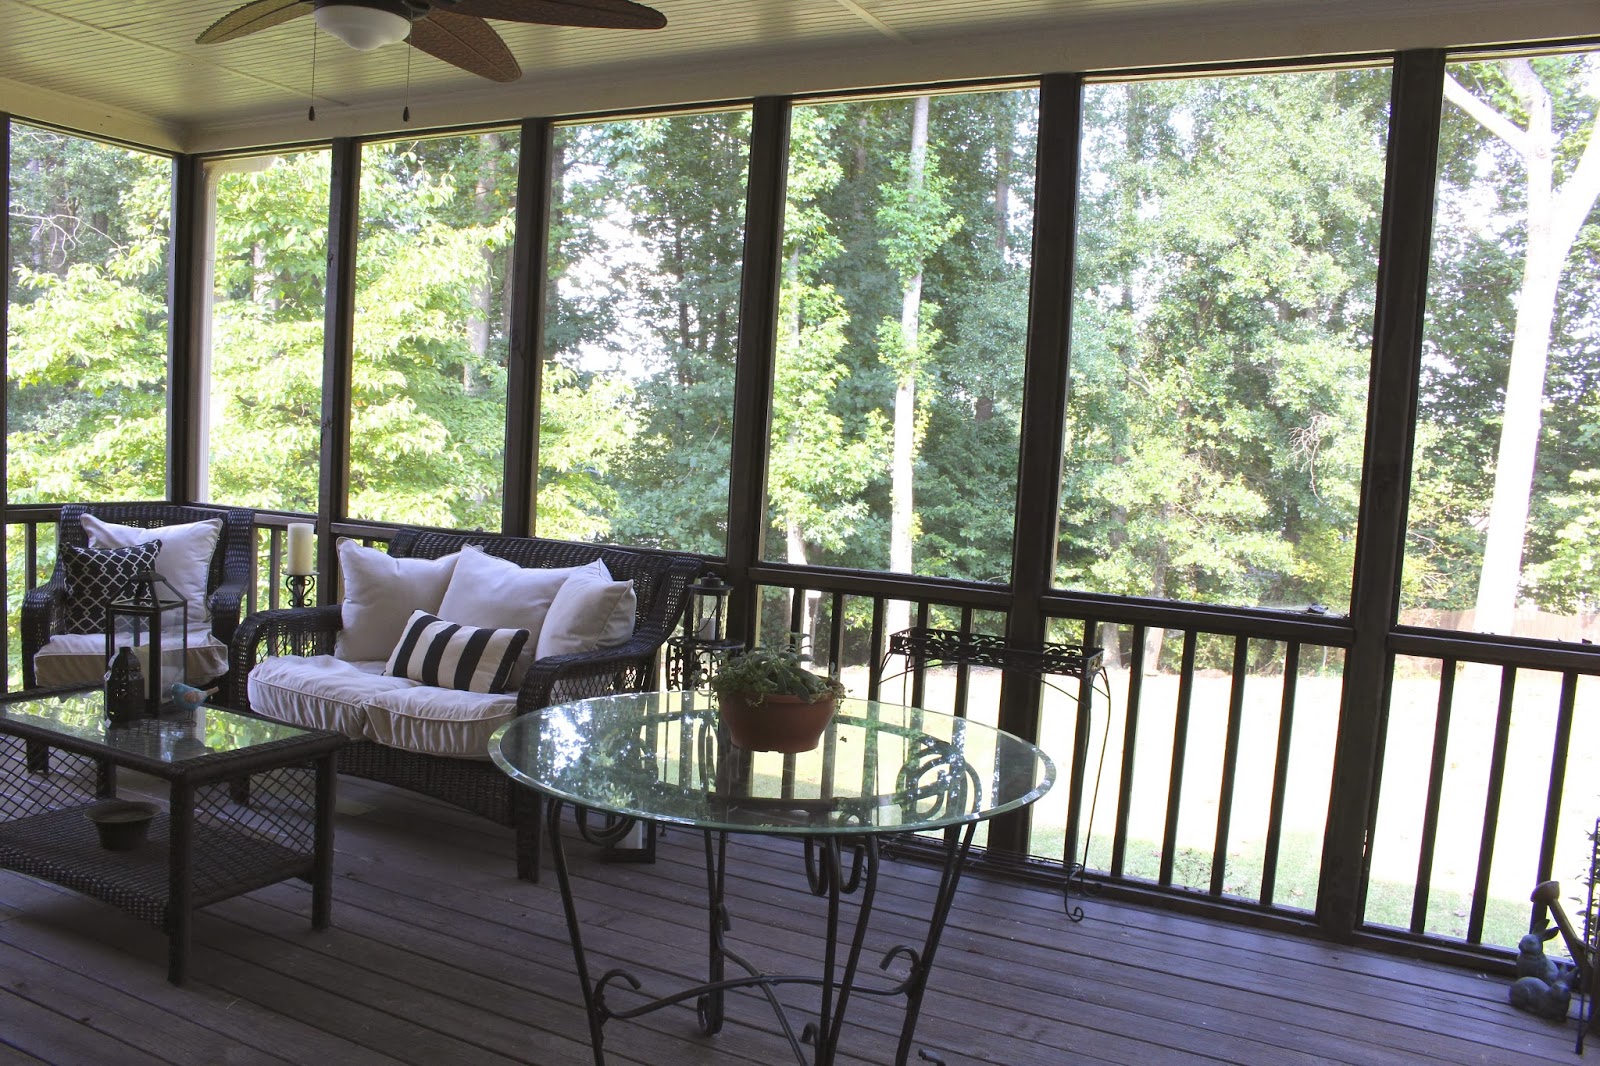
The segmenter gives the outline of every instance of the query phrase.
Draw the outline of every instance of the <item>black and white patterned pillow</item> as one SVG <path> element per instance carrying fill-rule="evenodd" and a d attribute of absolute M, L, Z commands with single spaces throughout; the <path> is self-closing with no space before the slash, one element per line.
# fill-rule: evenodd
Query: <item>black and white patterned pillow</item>
<path fill-rule="evenodd" d="M 130 582 L 135 576 L 152 570 L 161 546 L 160 540 L 152 540 L 133 547 L 95 550 L 68 545 L 63 548 L 62 559 L 65 573 L 66 601 L 64 616 L 64 632 L 73 634 L 104 633 L 106 629 L 106 609 L 108 604 L 125 596 Z"/>
<path fill-rule="evenodd" d="M 417 609 L 412 614 L 398 644 L 389 659 L 384 673 L 434 686 L 482 693 L 503 692 L 521 650 L 528 641 L 529 633 L 527 629 L 486 629 L 447 621 Z"/>

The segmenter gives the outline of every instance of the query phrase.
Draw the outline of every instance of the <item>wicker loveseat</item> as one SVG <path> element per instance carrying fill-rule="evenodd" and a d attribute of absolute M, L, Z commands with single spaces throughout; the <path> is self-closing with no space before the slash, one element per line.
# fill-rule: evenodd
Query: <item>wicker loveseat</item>
<path fill-rule="evenodd" d="M 631 638 L 614 647 L 534 659 L 514 695 L 511 717 L 555 703 L 616 692 L 647 690 L 655 686 L 657 655 L 684 612 L 688 584 L 700 569 L 700 561 L 691 557 L 656 555 L 546 539 L 402 529 L 389 541 L 388 556 L 396 560 L 441 560 L 470 546 L 523 568 L 570 568 L 600 561 L 616 582 L 631 582 L 636 605 Z M 490 761 L 480 739 L 487 723 L 479 723 L 469 751 L 456 737 L 443 753 L 432 749 L 427 729 L 390 727 L 376 712 L 367 721 L 359 712 L 338 721 L 300 722 L 343 730 L 352 740 L 338 754 L 338 771 L 403 787 L 445 801 L 514 828 L 518 877 L 538 880 L 542 803 L 530 790 L 518 787 Z M 272 657 L 286 657 L 282 663 L 305 670 L 310 663 L 344 675 L 336 680 L 336 700 L 368 680 L 333 659 L 344 617 L 340 605 L 259 612 L 241 622 L 232 642 L 228 692 L 230 705 L 238 710 L 284 716 L 265 706 L 269 692 L 261 680 L 252 702 L 250 675 Z M 370 677 L 371 683 L 407 686 L 400 694 L 414 707 L 432 691 L 444 702 L 462 695 L 387 677 Z M 367 662 L 369 674 L 384 672 Z"/>
<path fill-rule="evenodd" d="M 92 543 L 83 519 L 87 515 L 106 523 L 152 531 L 220 519 L 221 525 L 204 579 L 204 603 L 190 602 L 190 680 L 200 684 L 221 674 L 253 571 L 253 512 L 248 509 L 205 507 L 153 502 L 66 504 L 57 524 L 57 557 L 52 579 L 27 593 L 21 611 L 22 670 L 25 687 L 96 684 L 105 672 L 104 633 L 69 632 L 65 624 L 70 602 L 65 557 L 67 548 L 88 549 Z M 42 650 L 48 662 L 35 662 Z M 200 578 L 195 574 L 197 601 Z"/>

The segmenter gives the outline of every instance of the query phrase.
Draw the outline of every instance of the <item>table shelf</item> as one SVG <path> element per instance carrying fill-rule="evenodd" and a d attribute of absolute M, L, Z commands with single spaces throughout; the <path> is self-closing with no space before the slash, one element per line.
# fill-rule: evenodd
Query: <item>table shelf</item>
<path fill-rule="evenodd" d="M 167 812 L 158 812 L 151 821 L 146 839 L 137 849 L 111 850 L 101 847 L 96 828 L 85 813 L 95 805 L 86 803 L 0 823 L 0 866 L 57 884 L 115 905 L 153 924 L 166 924 L 171 881 L 171 821 Z M 194 906 L 202 906 L 292 877 L 311 875 L 314 855 L 241 828 L 196 824 L 191 842 Z"/>

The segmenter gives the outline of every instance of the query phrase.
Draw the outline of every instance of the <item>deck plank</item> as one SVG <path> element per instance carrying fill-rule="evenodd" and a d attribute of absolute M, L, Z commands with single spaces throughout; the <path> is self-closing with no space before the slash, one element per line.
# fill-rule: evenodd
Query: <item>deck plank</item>
<path fill-rule="evenodd" d="M 0 1064 L 42 1062 L 383 1064 L 457 1062 L 583 1066 L 592 1061 L 554 876 L 535 886 L 514 880 L 508 831 L 421 797 L 358 779 L 340 778 L 333 928 L 318 933 L 309 927 L 310 890 L 300 882 L 283 883 L 208 908 L 197 917 L 189 985 L 165 982 L 165 938 L 107 906 L 13 874 L 0 872 Z M 1575 1028 L 1540 1021 L 1510 1009 L 1503 979 L 1306 938 L 1091 897 L 1084 923 L 1067 921 L 1055 890 L 991 879 L 978 871 L 964 878 L 928 990 L 916 1043 L 946 1060 L 1028 1066 L 1219 1062 L 1273 1064 L 1570 1063 Z M 624 965 L 653 993 L 703 979 L 706 936 L 701 845 L 697 835 L 676 830 L 663 837 L 654 865 L 611 864 L 575 840 L 569 848 L 594 973 Z M 763 968 L 809 972 L 820 965 L 821 903 L 804 892 L 797 844 L 743 839 L 730 848 L 731 943 Z M 607 1057 L 618 1066 L 739 1066 L 789 1061 L 776 1019 L 754 992 L 732 993 L 724 1032 L 704 1039 L 686 1005 L 606 1027 Z M 872 976 L 887 945 L 919 940 L 937 878 L 922 862 L 886 860 L 863 969 Z M 898 1003 L 857 995 L 845 1036 L 845 1066 L 891 1062 L 899 1028 Z M 799 1023 L 817 1001 L 815 990 L 790 987 L 783 992 Z M 613 1005 L 633 1002 L 619 989 Z"/>

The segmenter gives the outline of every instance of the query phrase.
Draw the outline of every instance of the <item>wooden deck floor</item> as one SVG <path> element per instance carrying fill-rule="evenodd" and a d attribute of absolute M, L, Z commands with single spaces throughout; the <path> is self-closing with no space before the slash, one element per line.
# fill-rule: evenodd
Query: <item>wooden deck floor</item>
<path fill-rule="evenodd" d="M 197 920 L 191 982 L 181 989 L 165 982 L 165 938 L 105 905 L 14 874 L 0 873 L 0 1063 L 195 1064 L 578 1064 L 592 1061 L 554 880 L 536 886 L 513 880 L 507 831 L 403 792 L 345 777 L 341 786 L 333 929 L 317 934 L 309 926 L 309 890 L 294 882 L 209 907 Z M 968 876 L 962 885 L 925 1003 L 916 1045 L 954 1064 L 1183 1063 L 1573 1063 L 1573 1030 L 1518 1014 L 1507 1005 L 1505 980 L 1095 899 L 1079 926 L 1066 921 L 1055 893 Z M 703 880 L 697 839 L 674 832 L 654 865 L 600 863 L 586 847 L 574 848 L 595 972 L 625 962 L 652 992 L 699 980 L 704 963 Z M 735 842 L 732 941 L 764 968 L 811 968 L 819 958 L 819 903 L 801 891 L 797 849 L 787 844 Z M 675 1007 L 607 1028 L 608 1061 L 620 1064 L 765 1064 L 791 1061 L 771 1011 L 752 993 L 731 996 L 728 1026 L 716 1038 L 699 1037 L 690 1007 Z M 868 955 L 912 935 L 932 893 L 932 872 L 914 863 L 887 863 Z M 842 1060 L 855 1065 L 892 1062 L 899 1012 L 890 1002 L 855 999 Z M 806 994 L 790 989 L 785 1000 L 804 1005 Z"/>

